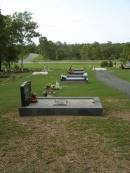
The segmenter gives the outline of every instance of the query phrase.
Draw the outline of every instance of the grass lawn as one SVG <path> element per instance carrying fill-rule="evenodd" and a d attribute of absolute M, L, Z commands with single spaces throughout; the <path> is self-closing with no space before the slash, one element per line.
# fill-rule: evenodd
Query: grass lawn
<path fill-rule="evenodd" d="M 117 70 L 112 70 L 113 74 L 114 73 L 119 77 L 130 82 L 130 69 L 125 69 L 127 70 L 123 69 L 124 70 L 120 69 L 115 69 Z"/>
<path fill-rule="evenodd" d="M 0 172 L 10 172 L 8 173 L 16 172 L 20 173 L 25 171 L 30 173 L 35 172 L 55 173 L 70 172 L 80 173 L 95 172 L 100 173 L 109 172 L 113 173 L 130 172 L 130 100 L 123 94 L 105 85 L 101 82 L 96 80 L 94 73 L 92 71 L 92 64 L 77 64 L 72 66 L 81 67 L 85 67 L 89 76 L 89 83 L 71 84 L 65 84 L 62 89 L 56 92 L 54 96 L 100 96 L 104 109 L 104 116 L 100 117 L 93 116 L 93 117 L 85 116 L 87 117 L 76 117 L 72 116 L 68 117 L 19 117 L 17 109 L 20 105 L 20 96 L 19 87 L 22 82 L 28 80 L 32 80 L 32 89 L 40 96 L 42 96 L 43 89 L 45 85 L 55 83 L 59 78 L 60 74 L 65 73 L 67 68 L 69 68 L 70 64 L 49 64 L 47 65 L 50 70 L 48 76 L 33 76 L 29 73 L 17 74 L 6 79 L 0 79 L 0 92 L 1 96 L 0 103 Z M 24 66 L 31 68 L 43 68 L 43 64 L 27 64 Z M 118 71 L 116 71 L 117 75 Z"/>

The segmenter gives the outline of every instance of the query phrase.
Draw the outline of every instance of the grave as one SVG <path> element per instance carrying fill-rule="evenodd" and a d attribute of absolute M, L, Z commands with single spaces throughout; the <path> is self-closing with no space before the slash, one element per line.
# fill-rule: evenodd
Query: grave
<path fill-rule="evenodd" d="M 83 74 L 70 74 L 67 76 L 72 77 L 83 77 Z"/>
<path fill-rule="evenodd" d="M 104 68 L 98 67 L 93 67 L 93 71 L 106 71 L 108 69 Z"/>
<path fill-rule="evenodd" d="M 130 61 L 129 61 L 125 64 L 121 64 L 121 68 L 124 69 L 130 69 Z"/>
<path fill-rule="evenodd" d="M 74 70 L 67 72 L 70 74 L 79 74 L 77 75 L 81 74 L 84 74 L 86 72 L 83 70 Z"/>
<path fill-rule="evenodd" d="M 69 74 L 81 75 L 85 73 L 85 72 L 84 68 L 74 68 L 70 67 L 68 71 Z"/>
<path fill-rule="evenodd" d="M 84 71 L 84 68 L 72 68 L 73 71 Z"/>
<path fill-rule="evenodd" d="M 61 75 L 60 78 L 61 81 L 65 81 L 66 83 L 66 81 L 70 82 L 77 81 L 82 82 L 80 81 L 87 82 L 88 82 L 88 77 L 87 73 L 82 73 L 84 74 L 75 74 L 65 75 Z"/>
<path fill-rule="evenodd" d="M 61 78 L 60 78 L 63 83 L 63 81 L 67 82 L 65 81 L 71 82 L 75 81 L 79 82 L 77 81 L 82 82 L 80 81 L 84 82 L 87 82 L 88 80 L 88 78 L 87 77 L 79 76 L 72 76 L 74 77 L 70 76 L 61 75 Z"/>
<path fill-rule="evenodd" d="M 33 72 L 32 75 L 48 75 L 48 71 L 42 71 L 40 72 Z"/>
<path fill-rule="evenodd" d="M 102 115 L 103 110 L 102 105 L 99 98 L 97 97 L 38 97 L 38 102 L 34 103 L 31 103 L 31 82 L 29 81 L 30 82 L 27 81 L 22 84 L 20 88 L 21 94 L 21 107 L 19 108 L 19 112 L 20 116 L 37 116 L 41 115 L 45 116 L 54 115 L 61 115 L 59 116 L 66 115 L 82 116 L 91 115 Z"/>

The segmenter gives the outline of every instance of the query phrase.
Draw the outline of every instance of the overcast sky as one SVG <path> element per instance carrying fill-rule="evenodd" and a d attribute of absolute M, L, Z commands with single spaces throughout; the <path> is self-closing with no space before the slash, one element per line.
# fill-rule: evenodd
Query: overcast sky
<path fill-rule="evenodd" d="M 33 13 L 33 20 L 38 23 L 39 29 L 38 29 L 41 34 L 54 42 L 58 41 L 70 43 L 91 43 L 95 41 L 102 43 L 107 41 L 118 42 L 130 42 L 130 0 L 0 0 L 0 7 L 2 11 L 2 14 L 12 14 L 17 11 L 17 12 L 21 12 L 28 11 Z"/>

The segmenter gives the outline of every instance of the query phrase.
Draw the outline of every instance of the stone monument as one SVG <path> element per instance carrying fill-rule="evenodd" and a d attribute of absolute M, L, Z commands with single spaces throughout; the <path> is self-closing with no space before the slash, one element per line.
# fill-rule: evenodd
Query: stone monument
<path fill-rule="evenodd" d="M 27 81 L 25 82 L 20 86 L 21 98 L 21 106 L 28 106 L 31 102 L 31 81 Z"/>

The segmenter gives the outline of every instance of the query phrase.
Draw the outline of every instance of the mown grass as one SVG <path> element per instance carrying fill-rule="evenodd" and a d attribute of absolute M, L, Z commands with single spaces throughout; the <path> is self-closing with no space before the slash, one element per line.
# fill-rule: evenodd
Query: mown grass
<path fill-rule="evenodd" d="M 124 94 L 105 85 L 101 82 L 96 80 L 95 76 L 92 70 L 92 64 L 79 64 L 72 64 L 75 67 L 85 67 L 89 77 L 89 83 L 69 84 L 64 84 L 62 89 L 58 91 L 53 95 L 58 96 L 99 96 L 103 105 L 105 111 L 103 117 L 41 117 L 22 118 L 18 116 L 17 110 L 20 105 L 20 84 L 27 80 L 31 80 L 32 84 L 32 89 L 41 97 L 46 84 L 51 84 L 56 82 L 59 78 L 60 74 L 65 73 L 71 64 L 48 64 L 47 65 L 50 71 L 48 76 L 32 76 L 31 72 L 29 73 L 17 74 L 6 79 L 0 79 L 0 94 L 2 99 L 0 99 L 0 172 L 60 172 L 58 173 L 67 172 L 113 172 L 129 172 L 130 168 L 129 166 L 130 158 L 130 124 L 129 120 L 130 110 L 130 100 Z M 43 68 L 45 64 L 26 64 L 25 66 L 29 68 Z M 124 117 L 128 114 L 127 119 Z"/>
<path fill-rule="evenodd" d="M 32 90 L 36 92 L 38 96 L 42 96 L 45 85 L 50 84 L 55 84 L 55 82 L 60 80 L 60 74 L 62 74 L 66 73 L 66 69 L 68 69 L 70 65 L 71 64 L 48 64 L 48 69 L 50 69 L 49 74 L 48 76 L 34 76 L 30 73 L 16 74 L 6 79 L 0 79 L 0 90 L 1 94 L 0 107 L 0 112 L 3 112 L 16 111 L 17 109 L 20 105 L 20 86 L 24 81 L 29 80 L 32 82 Z M 107 99 L 104 98 L 113 98 L 126 99 L 126 96 L 119 92 L 105 85 L 101 82 L 96 80 L 94 73 L 92 71 L 92 67 L 91 65 L 77 64 L 76 67 L 85 67 L 88 73 L 89 77 L 89 83 L 85 83 L 75 84 L 77 83 L 71 84 L 65 84 L 63 85 L 63 89 L 56 92 L 55 96 L 100 96 L 103 102 Z M 34 63 L 30 65 L 26 66 L 27 67 L 31 68 L 36 67 Z M 44 65 L 38 64 L 37 63 L 37 68 L 42 68 L 43 66 Z M 129 105 L 127 104 L 125 103 L 125 105 Z M 121 104 L 117 105 L 118 106 Z"/>
<path fill-rule="evenodd" d="M 27 131 L 26 133 L 20 132 L 18 136 L 13 133 L 14 136 L 8 137 L 8 140 L 2 139 L 0 149 L 1 153 L 0 158 L 0 171 L 9 172 L 56 172 L 60 173 L 67 172 L 109 172 L 129 172 L 130 152 L 129 153 L 130 140 L 129 136 L 130 130 L 130 123 L 126 121 L 122 121 L 114 118 L 110 119 L 103 117 L 63 117 L 55 118 L 41 117 L 33 118 L 17 119 L 17 120 L 23 127 Z"/>
<path fill-rule="evenodd" d="M 88 131 L 88 129 L 93 128 L 94 130 L 93 132 L 101 135 L 110 140 L 108 143 L 108 145 L 106 147 L 110 149 L 110 148 L 114 148 L 115 150 L 123 152 L 127 157 L 127 159 L 130 159 L 130 152 L 129 148 L 130 142 L 130 122 L 122 121 L 118 120 L 115 118 L 108 119 L 96 117 L 97 118 L 90 118 L 86 120 L 84 119 L 82 119 L 79 121 L 74 120 L 70 122 L 71 123 L 67 126 L 71 128 L 73 127 L 76 130 L 82 131 L 82 135 L 87 135 Z"/>
<path fill-rule="evenodd" d="M 22 132 L 22 131 L 18 125 L 17 125 L 15 121 L 12 121 L 12 123 L 9 123 L 8 119 L 2 118 L 4 119 L 1 119 L 0 123 L 0 127 L 1 131 L 0 132 L 0 136 L 2 139 L 6 139 L 17 134 L 18 130 L 21 134 Z M 13 129 L 17 130 L 14 132 Z"/>
<path fill-rule="evenodd" d="M 116 69 L 112 70 L 112 72 L 122 79 L 126 80 L 130 82 L 130 69 L 123 69 L 123 71 L 120 67 L 119 69 Z"/>

